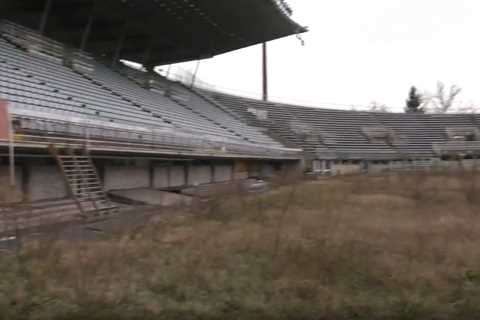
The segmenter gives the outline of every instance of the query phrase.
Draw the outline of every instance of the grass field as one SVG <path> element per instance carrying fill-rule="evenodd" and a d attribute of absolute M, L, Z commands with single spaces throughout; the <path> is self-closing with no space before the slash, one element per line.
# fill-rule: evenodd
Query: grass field
<path fill-rule="evenodd" d="M 206 204 L 196 206 L 186 212 L 163 216 L 141 230 L 105 241 L 68 243 L 59 241 L 35 243 L 18 253 L 0 258 L 0 319 L 277 319 L 308 320 L 379 319 L 480 319 L 480 194 L 480 179 L 475 173 L 434 173 L 396 174 L 368 177 L 358 176 L 334 178 L 324 181 L 294 183 L 263 196 L 222 195 Z"/>

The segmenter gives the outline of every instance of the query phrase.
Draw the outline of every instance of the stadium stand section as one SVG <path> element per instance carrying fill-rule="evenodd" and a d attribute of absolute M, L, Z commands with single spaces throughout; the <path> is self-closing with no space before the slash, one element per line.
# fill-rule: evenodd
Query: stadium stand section
<path fill-rule="evenodd" d="M 290 173 L 311 172 L 318 174 L 373 172 L 384 170 L 424 169 L 451 158 L 476 159 L 480 154 L 480 115 L 403 114 L 345 111 L 315 108 L 257 100 L 201 89 L 162 77 L 153 71 L 155 65 L 204 58 L 308 30 L 291 20 L 291 8 L 282 0 L 213 1 L 209 0 L 159 1 L 80 0 L 70 1 L 5 0 L 0 3 L 0 18 L 6 18 L 0 24 L 0 238 L 18 229 L 65 221 L 89 221 L 107 218 L 118 213 L 118 205 L 110 199 L 109 191 L 157 189 L 176 192 L 217 183 L 236 183 L 252 178 L 286 177 Z M 145 70 L 131 69 L 119 62 L 124 59 L 142 63 Z M 8 119 L 4 109 L 7 104 L 9 112 Z"/>
<path fill-rule="evenodd" d="M 292 147 L 303 148 L 307 160 L 332 160 L 338 163 L 353 162 L 375 162 L 390 162 L 420 160 L 426 161 L 447 156 L 456 156 L 475 158 L 479 155 L 479 137 L 478 115 L 466 114 L 439 114 L 383 113 L 332 110 L 269 102 L 199 89 L 195 89 L 198 93 L 236 114 L 245 123 L 262 129 L 272 137 L 280 137 L 285 144 Z"/>
<path fill-rule="evenodd" d="M 136 126 L 147 129 L 169 130 L 174 136 L 177 132 L 186 137 L 202 137 L 206 142 L 221 143 L 223 147 L 228 147 L 234 152 L 256 152 L 265 154 L 289 151 L 280 144 L 234 118 L 190 92 L 184 92 L 188 99 L 181 101 L 141 87 L 136 83 L 121 75 L 109 68 L 98 63 L 92 65 L 93 73 L 83 73 L 65 66 L 62 61 L 31 53 L 22 50 L 14 37 L 10 36 L 0 40 L 0 47 L 2 71 L 2 97 L 11 102 L 13 113 L 17 110 L 24 112 L 33 111 L 57 115 L 79 117 L 121 125 Z M 181 85 L 164 80 L 165 85 L 177 88 Z M 12 71 L 16 77 L 9 76 Z"/>
<path fill-rule="evenodd" d="M 106 218 L 118 212 L 118 206 L 110 200 L 108 192 L 112 190 L 147 188 L 176 190 L 215 183 L 225 183 L 245 180 L 253 175 L 272 174 L 273 164 L 288 164 L 295 168 L 302 157 L 302 150 L 287 147 L 255 128 L 251 127 L 182 84 L 168 80 L 153 72 L 150 68 L 144 72 L 126 68 L 119 63 L 108 62 L 103 55 L 96 57 L 45 36 L 35 30 L 5 20 L 0 23 L 0 108 L 8 107 L 11 122 L 1 122 L 2 130 L 9 126 L 13 135 L 0 137 L 0 182 L 0 236 L 13 230 L 33 227 L 58 222 L 82 220 L 88 222 Z M 67 206 L 62 217 L 56 218 Z"/>

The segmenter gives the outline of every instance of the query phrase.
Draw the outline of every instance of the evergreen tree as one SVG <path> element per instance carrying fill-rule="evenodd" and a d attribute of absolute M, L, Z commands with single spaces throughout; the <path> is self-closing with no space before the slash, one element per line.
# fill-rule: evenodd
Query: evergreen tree
<path fill-rule="evenodd" d="M 406 105 L 405 112 L 410 113 L 424 113 L 422 106 L 423 99 L 421 94 L 419 94 L 417 88 L 413 86 L 412 86 L 410 90 L 408 99 L 406 101 Z"/>

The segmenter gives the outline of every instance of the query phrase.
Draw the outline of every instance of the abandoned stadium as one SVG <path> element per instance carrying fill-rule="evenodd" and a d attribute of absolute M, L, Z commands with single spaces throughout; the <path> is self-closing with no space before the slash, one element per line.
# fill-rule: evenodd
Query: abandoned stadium
<path fill-rule="evenodd" d="M 251 99 L 198 88 L 160 76 L 153 71 L 154 66 L 204 58 L 307 31 L 290 18 L 288 6 L 282 1 L 245 1 L 220 5 L 207 1 L 96 1 L 92 0 L 62 1 L 7 0 L 0 3 L 0 96 L 2 100 L 0 114 L 0 202 L 2 222 L 21 221 L 26 227 L 39 223 L 38 216 L 53 214 L 59 222 L 80 216 L 87 220 L 117 213 L 118 207 L 110 198 L 111 193 L 120 190 L 155 190 L 179 192 L 196 187 L 242 182 L 251 179 L 269 179 L 294 174 L 314 176 L 377 172 L 388 170 L 426 169 L 436 166 L 453 166 L 474 167 L 480 148 L 480 117 L 475 114 L 400 114 L 330 110 Z M 119 63 L 120 59 L 142 62 L 147 71 L 136 70 Z"/>

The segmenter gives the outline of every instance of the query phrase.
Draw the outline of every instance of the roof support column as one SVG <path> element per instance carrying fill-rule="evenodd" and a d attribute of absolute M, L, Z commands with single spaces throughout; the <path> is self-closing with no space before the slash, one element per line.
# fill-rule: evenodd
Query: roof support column
<path fill-rule="evenodd" d="M 93 8 L 92 11 L 89 16 L 88 21 L 85 27 L 82 38 L 80 46 L 80 49 L 81 51 L 85 51 L 91 31 L 94 19 L 94 17 Z"/>
<path fill-rule="evenodd" d="M 144 82 L 144 86 L 146 89 L 150 89 L 150 86 L 151 72 L 152 74 L 155 66 L 152 64 L 151 60 L 152 42 L 152 38 L 149 42 L 145 53 L 143 65 L 146 70 Z"/>
<path fill-rule="evenodd" d="M 120 58 L 121 52 L 123 48 L 126 35 L 126 28 L 123 28 L 123 30 L 118 39 L 116 48 L 113 56 L 112 63 L 112 67 L 115 67 L 117 63 Z"/>
<path fill-rule="evenodd" d="M 192 76 L 191 88 L 192 86 L 192 89 L 195 85 L 196 80 L 198 72 L 200 65 L 201 60 L 198 60 L 196 66 L 195 70 Z"/>
<path fill-rule="evenodd" d="M 267 50 L 267 44 L 264 42 L 262 45 L 262 93 L 262 97 L 263 101 L 268 101 L 268 71 Z"/>
<path fill-rule="evenodd" d="M 44 34 L 51 8 L 52 2 L 52 0 L 46 0 L 42 16 L 39 27 L 39 31 L 40 35 L 42 35 Z"/>

